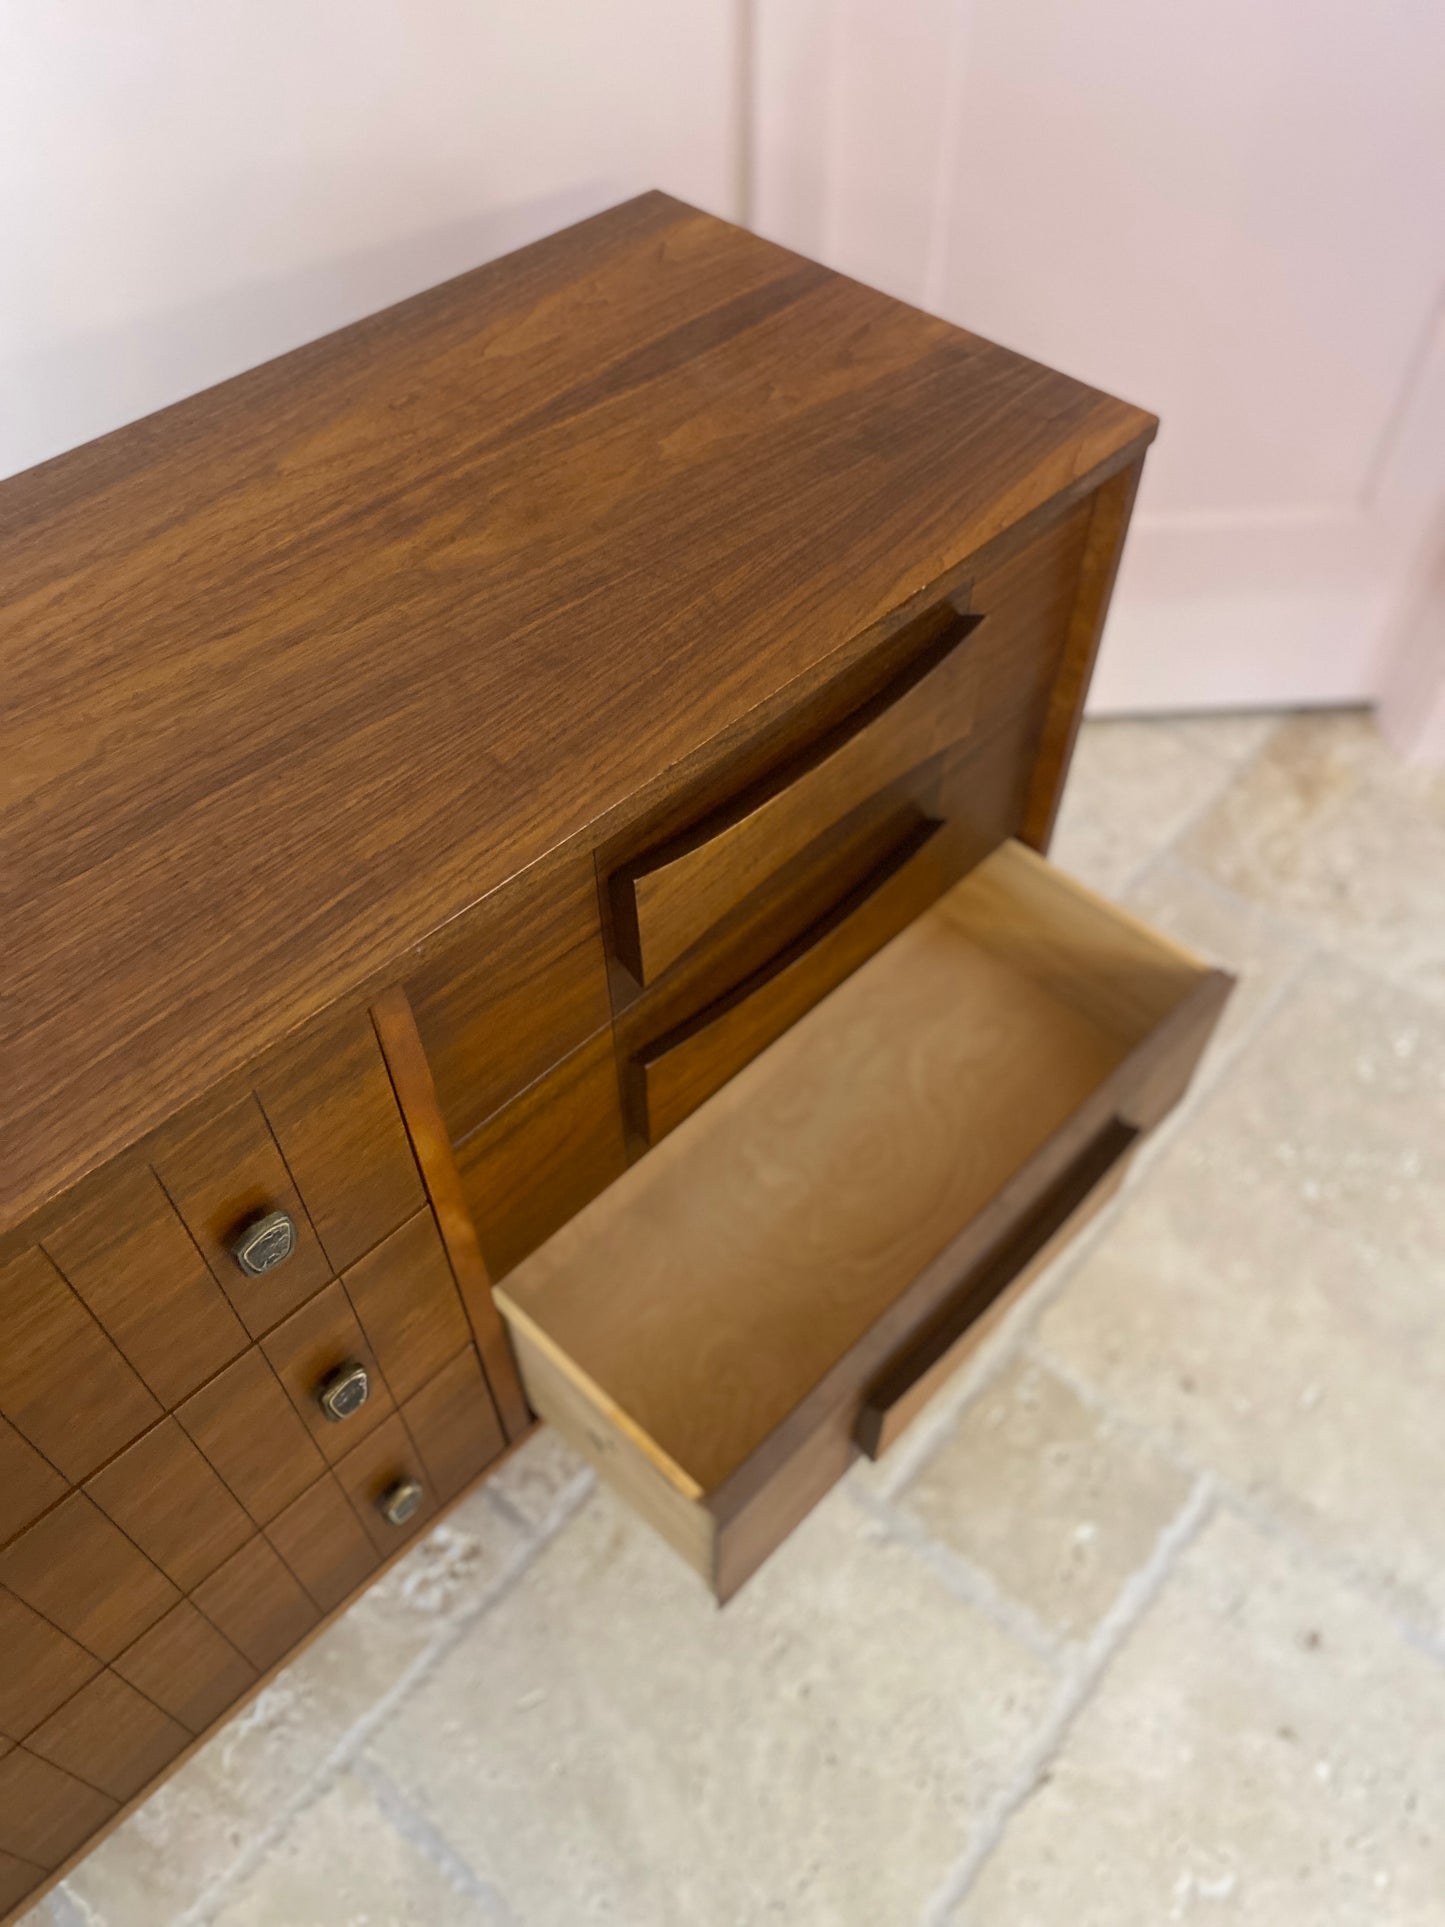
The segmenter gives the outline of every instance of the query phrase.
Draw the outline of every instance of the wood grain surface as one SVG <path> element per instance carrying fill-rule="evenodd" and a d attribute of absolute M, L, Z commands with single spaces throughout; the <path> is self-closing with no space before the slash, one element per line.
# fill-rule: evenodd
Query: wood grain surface
<path fill-rule="evenodd" d="M 931 614 L 933 646 L 913 667 L 904 687 L 890 689 L 862 715 L 849 718 L 836 732 L 672 844 L 612 877 L 614 928 L 622 955 L 640 984 L 651 983 L 745 897 L 825 831 L 891 781 L 966 738 L 978 703 L 979 666 L 964 642 L 977 621 L 945 605 Z"/>
<path fill-rule="evenodd" d="M 373 1008 L 373 1019 L 452 1271 L 507 1440 L 519 1440 L 530 1428 L 531 1420 L 503 1324 L 491 1294 L 491 1283 L 426 1054 L 406 993 L 398 984 L 384 991 Z"/>
<path fill-rule="evenodd" d="M 477 1356 L 470 1344 L 402 1407 L 405 1425 L 422 1458 L 429 1484 L 440 1500 L 447 1500 L 501 1454 L 505 1441 Z"/>
<path fill-rule="evenodd" d="M 257 1672 L 194 1605 L 184 1600 L 114 1661 L 114 1670 L 195 1734 L 202 1731 L 254 1682 Z"/>
<path fill-rule="evenodd" d="M 1142 977 L 1139 937 L 1127 922 L 1112 951 L 1101 949 L 1094 923 L 1108 924 L 1109 909 L 1063 882 L 1042 902 L 1049 867 L 1018 845 L 1004 846 L 798 1023 L 512 1275 L 498 1291 L 504 1313 L 516 1309 L 704 1493 L 715 1492 L 1043 1144 L 1082 1106 L 1158 1020 L 1157 998 L 1140 996 L 1132 1035 L 1122 1034 L 1123 991 L 1088 1000 L 1060 994 L 1057 978 L 1021 969 L 1011 937 L 1029 916 L 1054 959 L 1073 954 L 1073 972 Z M 1205 973 L 1161 944 L 1180 1001 Z M 1001 912 L 1017 877 L 1022 899 L 1011 918 Z M 1113 1019 L 1107 1026 L 1081 1004 L 1092 1000 Z"/>
<path fill-rule="evenodd" d="M 870 1389 L 855 1427 L 857 1442 L 866 1455 L 877 1460 L 898 1439 L 940 1388 L 972 1355 L 1003 1313 L 1117 1192 L 1124 1179 L 1139 1132 L 1115 1120 L 1085 1146 L 1059 1180 L 1044 1192 L 999 1247 L 969 1273 L 934 1321 L 898 1356 Z"/>
<path fill-rule="evenodd" d="M 876 641 L 875 627 L 1003 529 L 1136 455 L 1154 432 L 1151 417 L 655 193 L 649 194 L 0 485 L 0 572 L 6 645 L 0 679 L 0 900 L 7 935 L 0 1043 L 8 1078 L 0 1135 L 0 1228 L 16 1221 L 551 850 L 596 836 L 687 770 L 744 717 L 757 727 Z"/>
<path fill-rule="evenodd" d="M 397 1402 L 410 1398 L 468 1343 L 471 1334 L 450 1266 L 430 1211 L 418 1214 L 345 1274 L 344 1288 Z"/>
<path fill-rule="evenodd" d="M 936 897 L 948 881 L 946 856 L 938 840 L 939 825 L 926 821 L 908 826 L 890 854 L 818 923 L 728 994 L 640 1050 L 626 1065 L 625 1083 L 631 1128 L 649 1144 L 655 1144 Z"/>
<path fill-rule="evenodd" d="M 900 1424 L 944 1370 L 972 1316 L 987 1311 L 1048 1239 L 1082 1223 L 1127 1148 L 1181 1090 L 1229 992 L 1230 979 L 1147 932 L 1056 872 L 1021 844 L 1008 843 L 872 958 L 498 1288 L 532 1400 L 727 1599 L 818 1501 L 857 1454 L 859 1410 L 897 1363 L 909 1361 L 892 1401 Z"/>

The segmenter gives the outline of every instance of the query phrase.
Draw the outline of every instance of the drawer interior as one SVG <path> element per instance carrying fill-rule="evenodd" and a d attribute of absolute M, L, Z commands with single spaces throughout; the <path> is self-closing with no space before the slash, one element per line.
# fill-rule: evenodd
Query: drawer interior
<path fill-rule="evenodd" d="M 534 1403 L 632 1485 L 664 1483 L 642 1506 L 667 1531 L 682 1502 L 710 1514 L 669 1534 L 715 1579 L 720 1527 L 769 1457 L 780 1467 L 808 1435 L 804 1407 L 860 1405 L 866 1381 L 937 1309 L 943 1278 L 926 1302 L 913 1302 L 943 1256 L 1003 1234 L 1077 1134 L 1094 1135 L 1116 1117 L 1146 1128 L 1161 1090 L 1177 1096 L 1228 981 L 1060 875 L 1028 849 L 1005 844 L 792 1027 L 511 1275 L 498 1293 Z"/>

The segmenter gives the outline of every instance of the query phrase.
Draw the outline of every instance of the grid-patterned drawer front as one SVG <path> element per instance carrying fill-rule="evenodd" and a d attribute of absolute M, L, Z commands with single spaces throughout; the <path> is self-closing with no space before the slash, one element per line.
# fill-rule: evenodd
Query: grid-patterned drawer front
<path fill-rule="evenodd" d="M 251 1081 L 166 1127 L 79 1185 L 6 1245 L 0 1280 L 6 1339 L 0 1358 L 0 1912 L 30 1892 L 350 1595 L 503 1448 L 501 1426 L 368 1012 L 331 1017 L 273 1056 Z M 247 1270 L 235 1247 L 284 1213 L 279 1262 Z"/>
<path fill-rule="evenodd" d="M 192 1589 L 243 1543 L 253 1529 L 245 1511 L 198 1447 L 175 1420 L 168 1417 L 92 1478 L 86 1488 L 87 1494 L 182 1591 Z"/>
<path fill-rule="evenodd" d="M 0 1584 L 100 1660 L 111 1659 L 168 1610 L 181 1596 L 168 1579 L 83 1493 L 70 1495 L 0 1553 Z"/>
<path fill-rule="evenodd" d="M 359 1009 L 323 1019 L 268 1065 L 256 1082 L 259 1102 L 302 1198 L 331 1269 L 337 1272 L 354 1261 L 425 1204 L 424 1192 L 369 1013 Z"/>
<path fill-rule="evenodd" d="M 90 1682 L 28 1739 L 29 1750 L 121 1802 L 131 1797 L 183 1750 L 190 1737 L 184 1727 L 109 1669 Z"/>
<path fill-rule="evenodd" d="M 409 1399 L 470 1341 L 469 1326 L 439 1234 L 430 1213 L 420 1213 L 345 1274 L 345 1291 L 364 1329 L 395 1399 Z"/>
<path fill-rule="evenodd" d="M 341 1283 L 337 1280 L 265 1339 L 262 1349 L 317 1448 L 329 1462 L 339 1459 L 393 1411 L 394 1402 Z M 361 1396 L 345 1409 L 327 1398 L 333 1382 L 352 1378 L 359 1371 L 366 1376 L 358 1384 Z"/>
<path fill-rule="evenodd" d="M 0 1761 L 0 1850 L 49 1872 L 115 1813 L 117 1802 L 24 1747 L 13 1747 Z"/>
<path fill-rule="evenodd" d="M 327 1474 L 275 1519 L 267 1530 L 269 1540 L 321 1610 L 328 1612 L 364 1581 L 378 1560 L 369 1537 L 345 1492 L 332 1474 Z"/>
<path fill-rule="evenodd" d="M 233 1646 L 256 1668 L 263 1670 L 275 1663 L 312 1628 L 320 1614 L 269 1542 L 258 1534 L 197 1589 L 194 1602 Z"/>
<path fill-rule="evenodd" d="M 69 1481 L 84 1478 L 160 1416 L 161 1408 L 43 1251 L 31 1248 L 0 1270 L 0 1301 L 5 1321 L 5 1343 L 0 1349 L 0 1410 L 21 1435 Z"/>
<path fill-rule="evenodd" d="M 114 1671 L 194 1735 L 201 1732 L 239 1698 L 257 1678 L 256 1670 L 191 1601 L 183 1601 L 128 1648 L 115 1662 Z"/>
<path fill-rule="evenodd" d="M 180 1423 L 257 1525 L 265 1525 L 323 1473 L 324 1461 L 262 1351 L 251 1350 L 189 1400 L 177 1412 Z"/>
<path fill-rule="evenodd" d="M 503 1450 L 502 1431 L 434 1229 L 427 1218 L 385 1245 L 356 1295 L 409 1397 L 399 1406 L 340 1280 L 129 1444 L 0 1548 L 0 1796 L 10 1801 L 0 1852 L 27 1867 L 25 1893 L 142 1788 L 391 1556 L 424 1530 L 436 1511 Z M 329 1467 L 304 1413 L 310 1381 L 340 1352 L 364 1351 L 376 1383 L 364 1428 L 328 1427 L 345 1448 Z"/>
<path fill-rule="evenodd" d="M 331 1271 L 278 1146 L 255 1096 L 248 1094 L 213 1115 L 159 1142 L 154 1151 L 157 1172 L 186 1228 L 250 1334 L 260 1336 L 327 1282 Z M 245 1272 L 233 1249 L 247 1226 L 281 1213 L 290 1224 L 291 1250 L 258 1275 Z"/>
<path fill-rule="evenodd" d="M 0 1350 L 0 1547 L 157 1426 L 164 1414 L 186 1408 L 247 1352 L 330 1286 L 338 1269 L 359 1264 L 403 1225 L 429 1221 L 424 1191 L 369 1013 L 352 1011 L 327 1017 L 261 1066 L 254 1083 L 164 1129 L 84 1182 L 38 1220 L 28 1243 L 10 1239 L 0 1275 L 6 1342 Z M 287 1224 L 269 1267 L 248 1272 L 235 1254 L 249 1227 L 278 1213 Z M 277 1510 L 317 1475 L 311 1465 L 274 1503 Z M 448 1330 L 448 1355 L 466 1339 Z M 259 1496 L 264 1524 L 272 1494 Z M 303 1401 L 302 1431 L 312 1425 Z"/>
<path fill-rule="evenodd" d="M 0 1739 L 14 1740 L 29 1732 L 74 1693 L 96 1672 L 99 1662 L 65 1633 L 13 1594 L 0 1589 Z"/>
<path fill-rule="evenodd" d="M 4 1544 L 64 1494 L 66 1486 L 59 1473 L 7 1422 L 0 1420 L 0 1545 Z"/>
<path fill-rule="evenodd" d="M 405 1425 L 421 1456 L 429 1479 L 440 1500 L 449 1499 L 503 1450 L 504 1440 L 477 1354 L 470 1345 L 402 1407 Z"/>

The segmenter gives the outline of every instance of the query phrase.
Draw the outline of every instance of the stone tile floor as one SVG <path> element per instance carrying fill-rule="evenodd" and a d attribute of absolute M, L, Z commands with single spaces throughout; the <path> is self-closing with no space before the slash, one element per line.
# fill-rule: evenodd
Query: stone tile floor
<path fill-rule="evenodd" d="M 1312 1927 L 1445 1924 L 1445 892 L 1445 779 L 1399 768 L 1363 716 L 1091 724 L 1084 736 L 1055 853 L 1059 862 L 1245 977 L 1194 1093 L 1138 1163 L 1120 1201 L 1046 1279 L 883 1466 L 860 1468 L 724 1613 L 550 1434 L 541 1434 L 214 1740 L 31 1916 L 32 1927 L 582 1927 L 912 1927 L 1150 1927 L 1173 1921 Z"/>

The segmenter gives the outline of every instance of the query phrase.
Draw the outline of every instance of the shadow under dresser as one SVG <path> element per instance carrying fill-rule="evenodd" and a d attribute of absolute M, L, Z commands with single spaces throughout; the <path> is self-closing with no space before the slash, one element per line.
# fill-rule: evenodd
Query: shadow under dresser
<path fill-rule="evenodd" d="M 0 1165 L 0 1913 L 24 1905 L 530 1429 L 550 1419 L 726 1599 L 861 1454 L 882 1453 L 981 1334 L 1117 1185 L 1137 1144 L 1182 1095 L 1230 981 L 1057 872 L 1045 855 L 1153 418 L 659 194 L 647 194 L 0 485 L 5 1088 Z"/>

